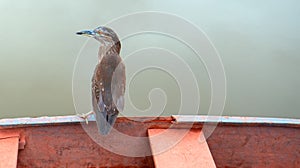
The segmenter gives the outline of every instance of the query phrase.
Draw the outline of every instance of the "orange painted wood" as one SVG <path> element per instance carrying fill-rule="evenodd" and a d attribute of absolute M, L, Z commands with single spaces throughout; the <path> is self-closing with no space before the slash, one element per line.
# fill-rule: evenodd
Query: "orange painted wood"
<path fill-rule="evenodd" d="M 9 128 L 0 126 L 0 137 L 2 132 L 18 132 L 21 134 L 19 144 L 22 140 L 22 137 L 26 137 L 26 144 L 24 150 L 19 150 L 17 168 L 45 167 L 64 167 L 69 168 L 78 167 L 93 168 L 108 167 L 119 168 L 123 167 L 132 168 L 154 168 L 153 156 L 141 157 L 131 157 L 119 155 L 103 148 L 91 139 L 79 123 L 71 123 L 51 124 L 28 125 L 21 125 L 13 126 Z M 218 168 L 261 167 L 279 168 L 280 167 L 288 168 L 293 167 L 297 168 L 300 167 L 300 127 L 288 125 L 268 124 L 241 124 L 219 123 L 213 133 L 207 140 L 209 147 L 214 159 L 215 163 Z M 148 129 L 165 129 L 170 127 L 178 129 L 181 128 L 188 128 L 188 123 L 173 123 L 171 118 L 167 117 L 162 117 L 152 120 L 146 117 L 131 118 L 119 117 L 114 126 L 117 130 L 125 134 L 135 137 L 148 137 Z M 137 146 L 141 152 L 147 153 L 150 149 L 150 144 L 147 143 Z M 192 129 L 201 129 L 204 123 L 195 123 Z M 96 123 L 92 121 L 87 126 L 94 128 L 97 133 Z M 131 150 L 125 144 L 124 149 Z M 169 159 L 169 164 L 174 160 Z"/>
<path fill-rule="evenodd" d="M 9 136 L 5 135 L 1 138 L 0 136 L 0 167 L 3 168 L 16 168 L 17 166 L 17 161 L 19 142 L 19 137 L 17 136 L 7 137 Z"/>
<path fill-rule="evenodd" d="M 154 158 L 155 167 L 160 168 L 176 167 L 177 168 L 215 168 L 216 166 L 206 141 L 200 129 L 193 129 L 189 130 L 183 129 L 148 129 L 148 131 L 152 153 L 154 154 L 153 158 Z"/>

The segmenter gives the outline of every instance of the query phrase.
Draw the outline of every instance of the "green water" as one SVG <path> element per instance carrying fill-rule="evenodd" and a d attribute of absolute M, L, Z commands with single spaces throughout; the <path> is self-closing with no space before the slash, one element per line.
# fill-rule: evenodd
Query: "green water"
<path fill-rule="evenodd" d="M 68 115 L 76 113 L 74 108 L 72 94 L 72 76 L 76 58 L 86 39 L 75 35 L 76 31 L 88 28 L 94 28 L 122 15 L 140 11 L 158 11 L 176 14 L 188 20 L 204 30 L 218 51 L 223 62 L 227 80 L 227 96 L 225 109 L 223 115 L 280 117 L 287 117 L 300 118 L 300 79 L 299 75 L 300 69 L 300 30 L 300 4 L 299 0 L 275 1 L 271 0 L 261 1 L 257 0 L 205 1 L 197 0 L 193 1 L 173 0 L 160 1 L 156 0 L 146 1 L 129 0 L 125 1 L 108 1 L 90 0 L 86 1 L 56 0 L 48 1 L 26 0 L 22 1 L 10 0 L 0 0 L 0 48 L 0 118 L 14 117 Z M 151 104 L 147 97 L 152 88 L 160 88 L 165 91 L 168 101 L 162 114 L 166 115 L 177 114 L 180 102 L 180 92 L 175 80 L 169 75 L 158 70 L 147 70 L 137 75 L 131 82 L 130 89 L 127 89 L 133 103 L 138 109 L 147 109 Z M 199 114 L 206 114 L 209 107 L 210 94 L 209 79 L 202 63 L 196 60 L 191 51 L 170 39 L 148 34 L 142 37 L 138 36 L 124 41 L 121 55 L 125 55 L 136 49 L 145 45 L 163 46 L 179 54 L 189 65 L 197 77 L 201 99 Z M 140 115 L 133 113 L 126 110 L 126 115 Z M 90 51 L 96 58 L 97 51 Z M 189 114 L 189 111 L 184 111 L 180 114 Z M 85 77 L 90 78 L 92 71 Z M 83 101 L 84 105 L 90 101 Z M 127 100 L 126 107 L 130 106 Z"/>

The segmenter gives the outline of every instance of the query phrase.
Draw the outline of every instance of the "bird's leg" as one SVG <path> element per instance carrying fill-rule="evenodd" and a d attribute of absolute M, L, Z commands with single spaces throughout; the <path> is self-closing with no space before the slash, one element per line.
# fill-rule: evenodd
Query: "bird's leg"
<path fill-rule="evenodd" d="M 77 114 L 78 117 L 83 118 L 86 122 L 87 125 L 88 123 L 88 116 L 92 115 L 94 112 L 95 111 L 89 111 L 91 112 L 81 114 Z"/>

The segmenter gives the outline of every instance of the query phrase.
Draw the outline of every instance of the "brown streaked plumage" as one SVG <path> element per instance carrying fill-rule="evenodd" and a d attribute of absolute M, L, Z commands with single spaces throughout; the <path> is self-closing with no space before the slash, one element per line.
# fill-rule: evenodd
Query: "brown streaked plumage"
<path fill-rule="evenodd" d="M 117 35 L 112 29 L 105 27 L 99 27 L 91 31 L 81 31 L 76 33 L 79 35 L 83 35 L 95 38 L 97 40 L 101 43 L 98 55 L 99 61 L 95 69 L 94 74 L 92 80 L 92 98 L 93 110 L 96 116 L 96 120 L 99 132 L 104 135 L 108 134 L 110 130 L 116 119 L 119 112 L 123 111 L 124 107 L 124 98 L 126 78 L 125 75 L 125 66 L 119 54 L 120 53 L 121 45 Z"/>

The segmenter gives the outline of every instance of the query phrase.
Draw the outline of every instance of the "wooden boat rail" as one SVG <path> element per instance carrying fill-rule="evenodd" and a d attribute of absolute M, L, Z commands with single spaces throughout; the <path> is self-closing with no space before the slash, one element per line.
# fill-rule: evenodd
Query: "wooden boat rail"
<path fill-rule="evenodd" d="M 0 167 L 6 167 L 5 161 L 10 162 L 9 166 L 21 168 L 34 167 L 115 167 L 163 167 L 161 165 L 166 165 L 167 160 L 162 158 L 174 158 L 168 162 L 175 162 L 174 156 L 169 154 L 178 153 L 190 144 L 197 144 L 191 141 L 191 137 L 195 137 L 204 124 L 212 124 L 217 127 L 212 134 L 207 140 L 207 144 L 210 149 L 205 152 L 210 152 L 215 164 L 208 164 L 218 167 L 300 167 L 300 119 L 274 118 L 214 116 L 188 116 L 175 115 L 168 117 L 122 117 L 118 118 L 114 127 L 127 135 L 146 137 L 160 129 L 168 129 L 171 125 L 175 128 L 183 129 L 187 128 L 191 129 L 190 133 L 190 137 L 187 137 L 184 143 L 165 153 L 169 155 L 163 155 L 140 157 L 131 157 L 118 155 L 103 148 L 93 141 L 86 133 L 81 124 L 85 124 L 86 121 L 77 116 L 63 116 L 28 118 L 22 118 L 0 119 L 0 155 L 5 156 L 4 161 L 0 158 Z M 143 151 L 150 151 L 156 144 L 150 143 L 138 147 Z M 196 164 L 188 160 L 192 153 L 186 153 L 182 152 L 188 161 L 185 166 Z M 89 126 L 95 127 L 94 119 L 92 115 L 89 119 Z M 189 152 L 196 152 L 200 150 L 190 150 Z M 130 150 L 125 145 L 124 150 Z"/>

